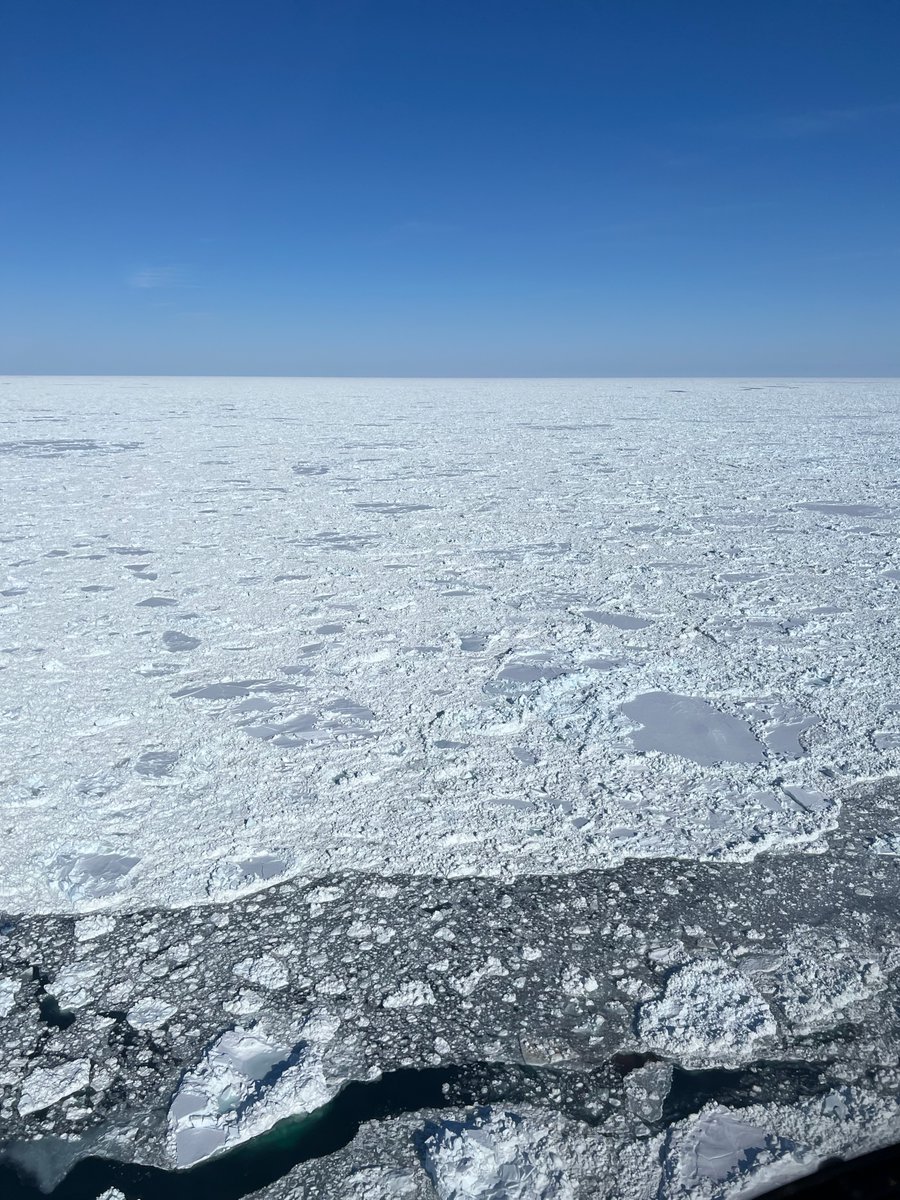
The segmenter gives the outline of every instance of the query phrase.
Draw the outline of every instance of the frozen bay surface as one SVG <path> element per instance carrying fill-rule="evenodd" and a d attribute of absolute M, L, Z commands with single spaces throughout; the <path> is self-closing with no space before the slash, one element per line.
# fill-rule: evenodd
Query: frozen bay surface
<path fill-rule="evenodd" d="M 635 857 L 750 861 L 764 851 L 823 848 L 849 784 L 896 774 L 900 744 L 900 652 L 896 616 L 900 587 L 900 408 L 896 381 L 46 379 L 0 381 L 0 485 L 3 497 L 0 694 L 3 746 L 0 908 L 21 914 L 214 902 L 291 877 L 310 880 L 344 871 L 511 878 L 609 867 Z"/>

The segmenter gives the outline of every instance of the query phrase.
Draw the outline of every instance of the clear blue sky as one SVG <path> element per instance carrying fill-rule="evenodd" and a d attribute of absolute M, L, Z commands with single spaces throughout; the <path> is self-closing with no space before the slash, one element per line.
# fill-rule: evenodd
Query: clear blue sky
<path fill-rule="evenodd" d="M 893 0 L 128 0 L 7 0 L 3 16 L 0 222 L 0 371 L 77 373 L 559 375 L 676 374 L 900 374 L 900 3 Z"/>

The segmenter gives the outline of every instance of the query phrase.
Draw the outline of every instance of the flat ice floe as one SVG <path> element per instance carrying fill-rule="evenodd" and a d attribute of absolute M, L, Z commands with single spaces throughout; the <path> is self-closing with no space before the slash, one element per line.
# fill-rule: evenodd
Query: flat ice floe
<path fill-rule="evenodd" d="M 454 381 L 82 379 L 5 380 L 0 457 L 4 508 L 0 706 L 3 742 L 0 907 L 21 912 L 180 904 L 347 869 L 465 875 L 571 871 L 647 856 L 747 860 L 766 849 L 817 847 L 833 826 L 847 784 L 897 772 L 900 648 L 895 617 L 900 587 L 897 384 L 887 381 L 811 381 L 761 391 L 739 381 Z"/>

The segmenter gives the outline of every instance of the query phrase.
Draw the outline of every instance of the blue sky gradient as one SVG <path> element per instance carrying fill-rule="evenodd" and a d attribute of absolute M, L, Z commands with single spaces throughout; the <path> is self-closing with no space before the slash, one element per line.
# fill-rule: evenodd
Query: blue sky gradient
<path fill-rule="evenodd" d="M 900 5 L 892 0 L 703 0 L 110 0 L 15 0 L 4 15 L 0 216 L 0 372 L 54 373 L 433 375 L 900 374 Z"/>

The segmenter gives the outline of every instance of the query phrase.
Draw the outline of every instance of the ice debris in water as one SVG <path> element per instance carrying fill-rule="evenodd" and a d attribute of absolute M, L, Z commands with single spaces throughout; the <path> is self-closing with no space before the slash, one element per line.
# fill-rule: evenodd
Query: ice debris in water
<path fill-rule="evenodd" d="M 888 984 L 879 954 L 863 946 L 851 946 L 834 935 L 814 930 L 800 931 L 790 940 L 774 977 L 775 991 L 784 1013 L 795 1032 L 803 1034 L 832 1026 L 839 1015 L 850 1006 L 870 999 Z"/>

